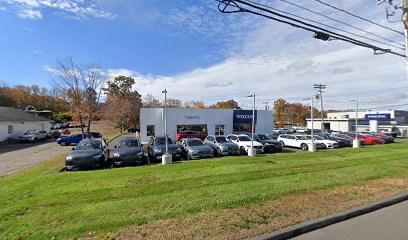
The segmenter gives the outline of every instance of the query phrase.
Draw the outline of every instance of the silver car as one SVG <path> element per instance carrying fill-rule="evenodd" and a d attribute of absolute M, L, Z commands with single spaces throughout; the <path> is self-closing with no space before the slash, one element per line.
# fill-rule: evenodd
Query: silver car
<path fill-rule="evenodd" d="M 234 143 L 228 141 L 225 136 L 218 136 L 210 135 L 206 137 L 204 141 L 208 146 L 212 147 L 215 152 L 218 156 L 234 155 L 238 155 L 240 154 L 240 150 L 238 145 Z"/>
<path fill-rule="evenodd" d="M 214 153 L 213 149 L 209 146 L 205 145 L 203 141 L 197 138 L 184 138 L 180 140 L 179 144 L 183 154 L 188 160 L 195 159 L 209 158 L 213 158 L 214 157 Z"/>
<path fill-rule="evenodd" d="M 31 142 L 33 143 L 37 142 L 41 140 L 45 140 L 47 139 L 47 135 L 46 131 L 30 130 L 29 130 L 23 134 L 23 135 L 19 137 L 19 141 L 27 142 Z"/>

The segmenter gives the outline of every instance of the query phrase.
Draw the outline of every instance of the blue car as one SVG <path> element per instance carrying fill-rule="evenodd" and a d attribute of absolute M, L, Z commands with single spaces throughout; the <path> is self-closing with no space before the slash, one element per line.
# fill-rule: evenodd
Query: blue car
<path fill-rule="evenodd" d="M 82 134 L 75 134 L 68 137 L 62 137 L 57 139 L 57 144 L 60 144 L 61 146 L 65 146 L 73 144 L 75 145 L 79 143 L 83 138 Z M 102 138 L 102 136 L 100 133 L 96 132 L 90 132 L 90 136 L 93 138 Z"/>

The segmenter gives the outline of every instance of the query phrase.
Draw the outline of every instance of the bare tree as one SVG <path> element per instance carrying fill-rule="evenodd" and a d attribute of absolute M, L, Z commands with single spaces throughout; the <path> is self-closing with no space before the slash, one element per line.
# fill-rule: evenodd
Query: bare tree
<path fill-rule="evenodd" d="M 86 67 L 78 66 L 74 61 L 72 56 L 64 58 L 58 59 L 56 62 L 56 78 L 53 79 L 52 84 L 71 104 L 71 110 L 77 117 L 80 123 L 82 134 L 84 134 L 84 124 L 87 120 L 88 125 L 87 130 L 88 137 L 92 121 L 92 118 L 97 109 L 101 89 L 107 78 L 106 74 L 96 65 L 91 64 Z"/>

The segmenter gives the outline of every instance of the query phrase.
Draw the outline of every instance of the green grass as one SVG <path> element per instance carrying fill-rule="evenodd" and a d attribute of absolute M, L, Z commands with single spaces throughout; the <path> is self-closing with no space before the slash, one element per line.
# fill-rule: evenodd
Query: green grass
<path fill-rule="evenodd" d="M 205 211 L 216 211 L 221 209 L 245 206 L 281 198 L 285 196 L 317 190 L 350 185 L 370 180 L 393 176 L 408 177 L 408 143 L 395 143 L 397 144 L 369 147 L 358 149 L 345 149 L 321 151 L 317 153 L 302 152 L 290 154 L 259 155 L 255 158 L 244 157 L 226 157 L 217 159 L 185 162 L 169 165 L 160 165 L 92 171 L 56 173 L 63 165 L 63 158 L 55 159 L 32 168 L 0 179 L 0 238 L 9 239 L 21 236 L 25 239 L 48 239 L 54 236 L 58 239 L 65 239 L 83 237 L 87 231 L 94 231 L 98 234 L 118 231 L 127 227 L 143 224 L 162 219 L 179 218 Z"/>

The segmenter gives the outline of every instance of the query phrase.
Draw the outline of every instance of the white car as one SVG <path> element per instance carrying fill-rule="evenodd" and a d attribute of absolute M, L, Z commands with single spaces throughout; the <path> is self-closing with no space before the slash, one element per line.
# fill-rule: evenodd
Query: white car
<path fill-rule="evenodd" d="M 329 149 L 335 148 L 339 148 L 339 143 L 335 141 L 327 139 L 322 138 L 324 137 L 314 135 L 314 142 L 316 143 L 320 143 L 324 144 L 326 148 L 331 148 Z"/>
<path fill-rule="evenodd" d="M 283 146 L 293 147 L 302 149 L 303 151 L 307 151 L 312 143 L 311 137 L 306 135 L 295 135 L 281 134 L 283 135 L 278 135 L 280 136 L 276 139 L 279 141 L 283 144 Z M 314 142 L 318 150 L 319 149 L 324 148 L 323 144 Z"/>
<path fill-rule="evenodd" d="M 227 138 L 228 140 L 238 145 L 240 149 L 241 154 L 249 153 L 248 152 L 251 147 L 252 141 L 247 135 L 243 134 L 231 134 L 227 136 Z M 257 153 L 262 153 L 263 151 L 263 144 L 260 143 L 256 141 L 253 141 L 253 145 L 256 150 Z"/>

